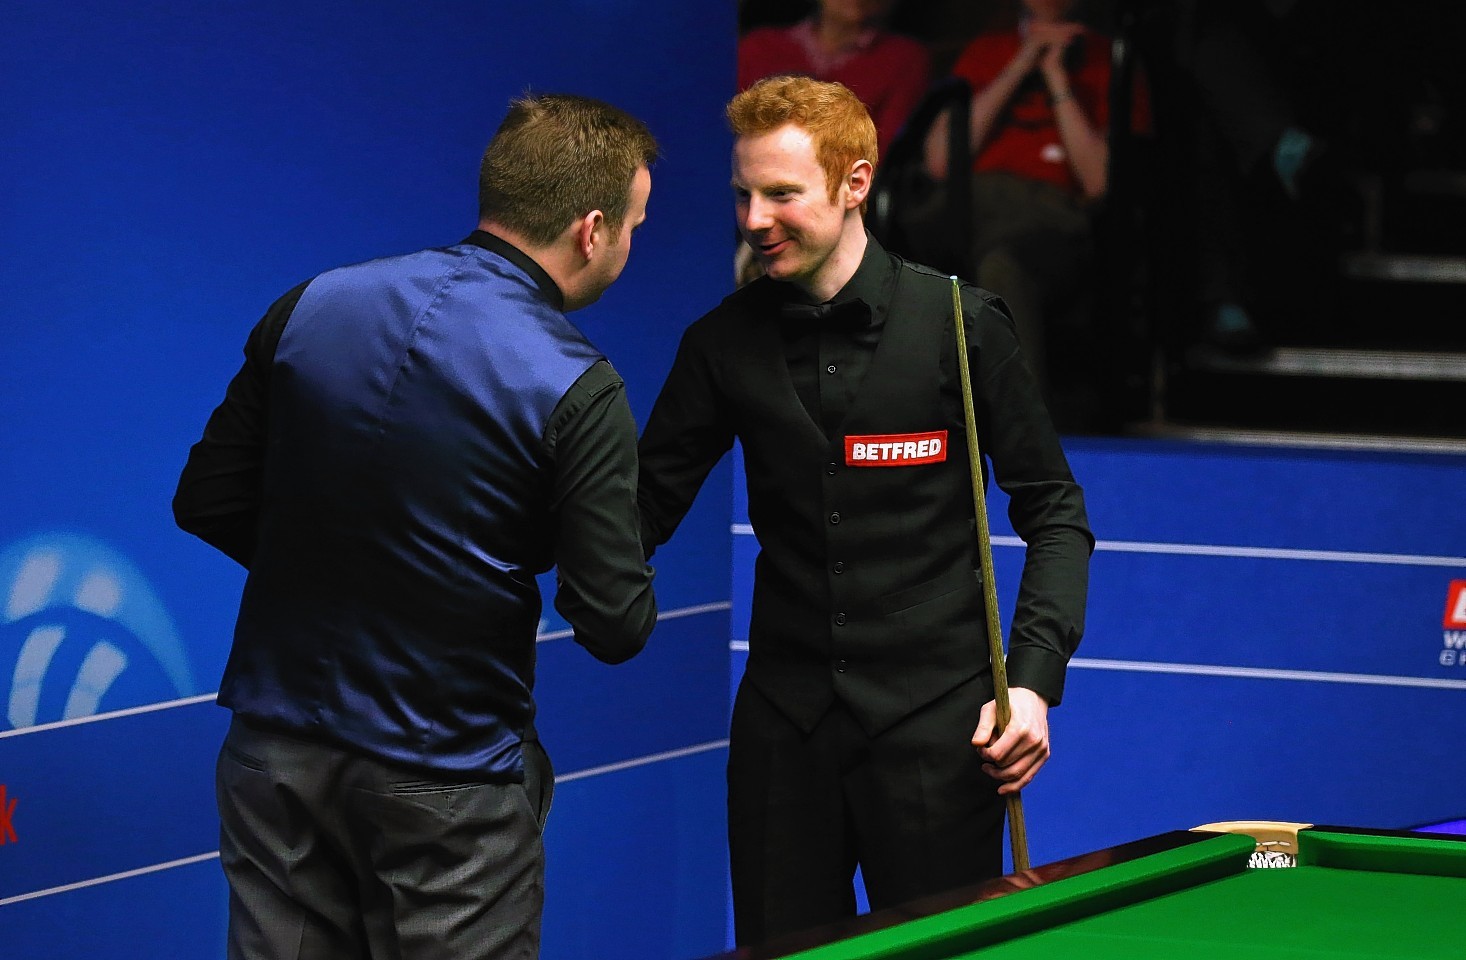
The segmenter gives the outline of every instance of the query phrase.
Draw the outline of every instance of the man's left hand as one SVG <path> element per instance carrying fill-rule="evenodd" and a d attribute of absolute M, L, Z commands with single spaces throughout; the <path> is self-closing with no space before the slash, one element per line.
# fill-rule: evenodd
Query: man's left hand
<path fill-rule="evenodd" d="M 1008 795 L 1022 790 L 1034 777 L 1050 756 L 1049 731 L 1047 721 L 1048 703 L 1042 696 L 1027 688 L 1015 687 L 1009 690 L 1011 720 L 996 741 L 993 737 L 996 721 L 996 702 L 991 700 L 982 708 L 979 724 L 972 737 L 972 742 L 984 759 L 983 772 L 1000 782 L 999 794 Z"/>

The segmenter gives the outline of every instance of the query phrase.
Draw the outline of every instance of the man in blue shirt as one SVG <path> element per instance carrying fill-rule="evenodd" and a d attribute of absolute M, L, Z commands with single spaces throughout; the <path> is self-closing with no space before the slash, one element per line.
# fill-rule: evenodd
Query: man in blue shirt
<path fill-rule="evenodd" d="M 558 567 L 557 607 L 590 653 L 613 664 L 641 650 L 657 616 L 638 531 L 634 424 L 619 375 L 564 314 L 594 302 L 624 269 L 634 229 L 644 220 L 657 144 L 640 121 L 598 100 L 556 95 L 515 101 L 482 159 L 479 228 L 458 244 L 331 270 L 293 289 L 273 305 L 248 338 L 243 365 L 189 456 L 173 505 L 178 524 L 243 564 L 249 573 L 218 701 L 235 714 L 217 766 L 222 862 L 231 887 L 229 957 L 536 957 L 543 895 L 542 829 L 554 775 L 533 731 L 535 635 L 542 604 L 535 576 Z"/>

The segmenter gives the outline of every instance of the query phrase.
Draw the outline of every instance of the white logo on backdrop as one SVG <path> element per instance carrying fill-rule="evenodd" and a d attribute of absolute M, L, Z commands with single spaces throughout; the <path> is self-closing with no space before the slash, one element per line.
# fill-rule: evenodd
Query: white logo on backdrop
<path fill-rule="evenodd" d="M 9 545 L 0 555 L 0 727 L 20 728 L 175 698 L 195 692 L 186 654 L 155 592 L 133 562 L 100 541 L 85 536 L 58 533 L 38 535 Z"/>

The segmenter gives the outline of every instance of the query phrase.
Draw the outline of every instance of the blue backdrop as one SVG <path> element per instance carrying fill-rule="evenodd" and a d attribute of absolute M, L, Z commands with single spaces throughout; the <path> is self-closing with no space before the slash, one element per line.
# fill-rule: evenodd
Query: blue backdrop
<path fill-rule="evenodd" d="M 0 801 L 0 952 L 12 957 L 222 957 L 225 892 L 218 870 L 211 767 L 227 714 L 211 702 L 227 650 L 243 572 L 173 528 L 168 502 L 187 451 L 239 362 L 245 334 L 276 295 L 329 266 L 461 240 L 475 224 L 477 159 L 512 97 L 527 90 L 576 92 L 604 98 L 644 118 L 663 145 L 646 223 L 621 282 L 576 320 L 622 371 L 637 418 L 648 412 L 683 325 L 727 291 L 731 245 L 727 134 L 720 112 L 733 87 L 734 5 L 587 0 L 548 3 L 347 2 L 84 0 L 61 5 L 14 0 L 0 32 L 0 248 L 5 274 L 6 371 L 0 378 Z M 685 957 L 720 950 L 726 934 L 721 769 L 726 728 L 729 472 L 724 469 L 661 562 L 657 587 L 664 620 L 645 655 L 617 670 L 596 663 L 547 619 L 540 646 L 541 731 L 562 778 L 549 828 L 545 957 Z"/>
<path fill-rule="evenodd" d="M 577 320 L 625 374 L 635 415 L 645 418 L 684 325 L 728 289 L 731 224 L 722 104 L 732 89 L 735 5 L 586 0 L 546 3 L 232 2 L 11 1 L 0 37 L 0 235 L 7 361 L 0 383 L 0 948 L 6 957 L 222 957 L 225 893 L 218 869 L 211 766 L 227 715 L 212 703 L 243 575 L 228 561 L 173 529 L 167 504 L 186 452 L 238 363 L 244 335 L 272 299 L 301 280 L 336 264 L 458 240 L 473 226 L 476 161 L 510 97 L 527 89 L 587 92 L 640 114 L 664 143 L 648 217 L 622 281 Z M 1053 728 L 1057 755 L 1027 798 L 1036 862 L 1211 819 L 1258 816 L 1402 826 L 1465 814 L 1466 766 L 1452 726 L 1466 698 L 1466 626 L 1441 615 L 1466 573 L 1465 460 L 1455 457 L 1086 441 L 1069 445 L 1098 536 L 1089 630 Z M 726 929 L 722 788 L 729 678 L 727 639 L 744 637 L 752 552 L 728 465 L 716 472 L 675 540 L 657 556 L 661 623 L 646 654 L 618 669 L 595 664 L 548 619 L 540 642 L 541 731 L 562 775 L 550 823 L 546 958 L 689 958 L 721 949 Z M 1006 623 L 1021 555 L 1003 524 L 999 497 L 993 519 Z"/>

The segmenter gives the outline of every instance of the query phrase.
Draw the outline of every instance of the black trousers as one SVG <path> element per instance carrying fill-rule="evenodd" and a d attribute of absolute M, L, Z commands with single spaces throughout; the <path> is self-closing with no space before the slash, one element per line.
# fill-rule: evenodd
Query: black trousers
<path fill-rule="evenodd" d="M 859 864 L 870 904 L 877 909 L 984 880 L 1001 874 L 1004 805 L 970 741 L 987 695 L 981 683 L 971 680 L 877 736 L 868 736 L 846 707 L 837 703 L 810 734 L 803 733 L 746 679 L 735 702 L 729 756 L 729 831 L 736 942 L 744 946 L 855 915 L 853 876 Z"/>
<path fill-rule="evenodd" d="M 262 730 L 234 720 L 217 760 L 216 785 L 221 824 L 220 858 L 230 887 L 228 953 L 229 960 L 468 960 L 534 960 L 539 952 L 544 866 L 541 832 L 554 783 L 548 759 L 536 741 L 525 742 L 526 784 L 446 782 L 320 744 Z"/>

